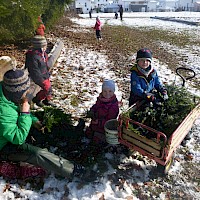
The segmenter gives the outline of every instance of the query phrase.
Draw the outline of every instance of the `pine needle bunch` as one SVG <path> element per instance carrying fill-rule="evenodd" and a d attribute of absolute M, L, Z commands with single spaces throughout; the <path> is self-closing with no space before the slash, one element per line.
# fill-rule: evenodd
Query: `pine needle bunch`
<path fill-rule="evenodd" d="M 39 111 L 34 114 L 42 121 L 46 128 L 49 133 L 52 131 L 52 127 L 55 125 L 59 125 L 61 126 L 63 124 L 67 124 L 72 125 L 71 114 L 67 114 L 65 113 L 61 110 L 56 108 L 48 107 L 44 107 L 44 109 L 43 111 Z"/>
<path fill-rule="evenodd" d="M 197 104 L 198 102 L 194 102 L 195 96 L 190 93 L 183 87 L 182 88 L 175 86 L 171 85 L 167 85 L 166 87 L 168 91 L 169 99 L 165 103 L 163 100 L 159 106 L 147 103 L 140 108 L 140 109 L 130 113 L 130 118 L 134 120 L 144 124 L 148 126 L 164 133 L 168 136 L 170 136 L 189 113 Z"/>

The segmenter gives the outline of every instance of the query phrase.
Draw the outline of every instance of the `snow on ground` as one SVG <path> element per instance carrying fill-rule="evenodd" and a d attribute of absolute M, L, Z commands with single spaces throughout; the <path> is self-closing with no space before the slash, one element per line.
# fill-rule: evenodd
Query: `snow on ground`
<path fill-rule="evenodd" d="M 188 30 L 188 26 L 190 31 L 197 30 L 199 31 L 199 26 L 189 25 L 189 26 L 185 24 L 181 23 L 176 23 L 168 21 L 164 21 L 157 19 L 153 19 L 150 17 L 169 17 L 167 18 L 173 17 L 179 19 L 183 18 L 187 21 L 191 21 L 200 22 L 200 13 L 196 12 L 145 12 L 147 13 L 139 12 L 135 12 L 133 13 L 124 13 L 123 17 L 123 21 L 114 19 L 114 13 L 95 13 L 92 15 L 92 19 L 89 19 L 87 14 L 80 14 L 80 16 L 85 19 L 72 19 L 72 21 L 76 22 L 82 26 L 89 26 L 89 27 L 94 25 L 94 21 L 97 16 L 99 16 L 102 22 L 103 23 L 107 23 L 110 25 L 120 25 L 127 26 L 132 27 L 130 26 L 139 27 L 144 27 L 165 29 L 170 30 L 170 29 L 174 31 Z"/>
<path fill-rule="evenodd" d="M 119 158 L 123 163 L 118 168 L 123 168 L 127 164 L 131 163 L 140 165 L 143 170 L 135 170 L 127 171 L 128 178 L 124 184 L 123 190 L 109 181 L 108 176 L 114 173 L 119 173 L 109 164 L 109 170 L 100 178 L 96 181 L 80 187 L 79 180 L 75 177 L 71 183 L 67 179 L 59 180 L 52 175 L 46 178 L 44 187 L 38 191 L 31 191 L 28 184 L 23 189 L 17 184 L 11 184 L 12 190 L 3 192 L 6 183 L 4 179 L 0 176 L 0 199 L 15 199 L 15 193 L 18 192 L 23 199 L 36 200 L 56 200 L 60 199 L 81 200 L 96 200 L 103 196 L 107 200 L 120 200 L 129 199 L 138 200 L 134 194 L 135 190 L 134 185 L 135 183 L 144 188 L 144 190 L 149 196 L 156 186 L 158 181 L 163 183 L 160 187 L 173 188 L 177 190 L 184 188 L 193 188 L 187 191 L 195 200 L 200 199 L 200 193 L 193 187 L 192 182 L 185 183 L 179 176 L 182 169 L 182 163 L 187 161 L 185 161 L 182 154 L 178 154 L 179 160 L 176 160 L 169 172 L 171 177 L 174 177 L 172 183 L 154 179 L 153 183 L 148 183 L 149 179 L 149 171 L 153 165 L 155 167 L 155 162 L 148 159 L 144 162 L 136 159 L 124 157 Z M 57 68 L 55 68 L 52 74 L 52 81 L 54 86 L 62 86 L 57 90 L 54 89 L 55 97 L 55 102 L 62 107 L 76 115 L 81 114 L 94 103 L 101 89 L 101 83 L 104 78 L 113 78 L 116 82 L 120 81 L 110 69 L 107 56 L 101 53 L 93 51 L 84 47 L 77 48 L 71 47 L 69 40 L 64 48 L 58 61 L 59 63 Z M 200 28 L 189 25 L 182 25 L 179 23 L 166 22 L 159 20 L 155 20 L 149 19 L 150 16 L 193 17 L 200 18 L 200 13 L 182 12 L 173 13 L 124 13 L 124 21 L 110 19 L 108 20 L 104 17 L 109 17 L 115 14 L 98 14 L 102 19 L 102 21 L 111 25 L 141 26 L 165 28 L 171 30 L 182 31 L 186 30 L 192 34 L 199 34 Z M 193 138 L 187 143 L 187 147 L 190 151 L 193 157 L 193 162 L 200 162 L 200 150 L 198 145 L 200 139 L 199 135 L 200 131 L 200 119 L 198 119 L 193 127 Z M 181 80 L 168 69 L 166 65 L 158 62 L 160 61 L 154 58 L 153 63 L 157 69 L 159 65 L 159 75 L 164 82 L 173 83 L 175 79 L 179 85 Z M 188 66 L 193 66 L 199 75 L 200 68 L 198 64 L 200 60 L 199 53 L 199 47 L 189 47 L 180 51 L 180 56 L 184 53 L 189 56 Z M 75 96 L 80 89 L 85 92 L 85 97 L 82 101 L 82 106 L 77 108 L 71 106 L 68 96 L 74 94 Z M 71 19 L 83 28 L 86 26 L 93 26 L 95 19 L 89 19 L 88 16 L 80 15 L 86 19 Z M 167 192 L 162 192 L 155 199 L 163 200 L 168 198 Z M 164 43 L 160 44 L 173 51 L 177 51 L 177 47 Z M 122 92 L 117 89 L 116 93 L 119 100 L 121 100 Z M 141 19 L 129 18 L 127 17 L 141 17 Z M 107 159 L 113 155 L 107 154 Z M 59 98 L 66 94 L 66 98 Z M 199 95 L 199 90 L 194 92 Z M 68 198 L 64 195 L 68 192 Z M 190 85 L 187 89 L 191 90 Z M 64 89 L 62 85 L 65 85 Z M 127 82 L 129 82 L 127 77 Z"/>
<path fill-rule="evenodd" d="M 59 98 L 55 100 L 55 104 L 56 103 L 67 110 L 72 112 L 73 108 L 70 99 L 67 98 L 63 100 L 60 100 L 60 94 L 64 94 L 66 95 L 71 93 L 71 89 L 69 92 L 70 87 L 76 96 L 80 91 L 85 92 L 84 99 L 81 98 L 82 102 L 77 109 L 75 114 L 78 115 L 81 113 L 85 112 L 88 107 L 95 103 L 96 99 L 99 94 L 101 90 L 102 80 L 111 78 L 116 81 L 117 78 L 115 77 L 114 72 L 110 70 L 109 65 L 107 62 L 108 59 L 107 56 L 100 53 L 94 52 L 88 49 L 82 48 L 76 49 L 78 48 L 69 48 L 69 43 L 65 47 L 65 51 L 62 52 L 60 57 L 57 61 L 64 63 L 63 67 L 54 70 L 52 74 L 52 80 L 56 80 L 60 84 L 64 84 L 68 83 L 70 85 L 61 90 L 54 90 L 54 94 Z M 116 86 L 116 94 L 119 100 L 121 100 L 121 93 Z"/>

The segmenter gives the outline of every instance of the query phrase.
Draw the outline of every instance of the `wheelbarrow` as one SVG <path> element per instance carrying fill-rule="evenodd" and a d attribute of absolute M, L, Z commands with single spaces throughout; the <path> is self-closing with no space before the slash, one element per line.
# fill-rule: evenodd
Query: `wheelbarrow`
<path fill-rule="evenodd" d="M 159 169 L 165 174 L 167 174 L 173 162 L 174 154 L 177 148 L 182 142 L 186 136 L 189 132 L 195 121 L 200 115 L 200 103 L 197 104 L 195 108 L 191 110 L 188 114 L 182 121 L 172 134 L 168 136 L 163 132 L 157 130 L 137 121 L 131 119 L 129 113 L 133 112 L 139 109 L 144 105 L 145 101 L 141 101 L 136 103 L 120 114 L 118 121 L 118 139 L 120 143 L 132 149 L 149 158 L 155 160 Z M 193 78 L 195 75 L 194 71 L 190 69 L 181 67 L 176 69 L 177 74 L 182 78 L 183 82 L 182 86 L 184 86 L 186 80 Z M 144 135 L 138 134 L 139 133 L 130 127 L 138 127 L 142 129 L 154 134 L 154 138 L 148 138 Z M 186 78 L 179 72 L 182 70 L 193 72 L 192 76 Z"/>

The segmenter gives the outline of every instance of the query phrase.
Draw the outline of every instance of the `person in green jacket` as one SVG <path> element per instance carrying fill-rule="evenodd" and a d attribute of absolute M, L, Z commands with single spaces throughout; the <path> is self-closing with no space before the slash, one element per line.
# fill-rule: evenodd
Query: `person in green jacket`
<path fill-rule="evenodd" d="M 30 105 L 28 99 L 26 98 L 30 85 L 30 80 L 28 76 L 28 72 L 25 70 L 15 69 L 17 70 L 10 70 L 5 73 L 2 82 L 0 82 L 0 159 L 5 161 L 20 162 L 24 162 L 29 163 L 33 165 L 41 167 L 49 172 L 53 172 L 58 175 L 64 177 L 72 178 L 73 175 L 79 175 L 84 174 L 84 167 L 78 164 L 73 163 L 48 151 L 47 149 L 43 149 L 39 147 L 34 146 L 25 142 L 28 136 L 32 125 L 40 130 L 42 126 L 41 122 L 34 116 L 30 112 Z"/>

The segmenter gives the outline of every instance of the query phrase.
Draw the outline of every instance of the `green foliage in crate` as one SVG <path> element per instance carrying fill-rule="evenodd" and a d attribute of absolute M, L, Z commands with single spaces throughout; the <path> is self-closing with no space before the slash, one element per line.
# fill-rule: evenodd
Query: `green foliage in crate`
<path fill-rule="evenodd" d="M 141 135 L 141 133 L 138 129 L 138 126 L 133 126 L 132 124 L 128 124 L 128 130 L 129 130 L 139 135 Z"/>
<path fill-rule="evenodd" d="M 166 86 L 166 87 L 168 91 L 169 98 L 167 102 L 161 101 L 159 106 L 154 104 L 145 103 L 139 110 L 133 111 L 129 113 L 130 118 L 134 120 L 144 124 L 148 126 L 164 133 L 168 136 L 170 136 L 189 113 L 197 104 L 199 101 L 199 97 L 196 97 L 187 91 L 185 88 L 181 87 L 182 88 L 175 86 L 170 85 Z"/>

